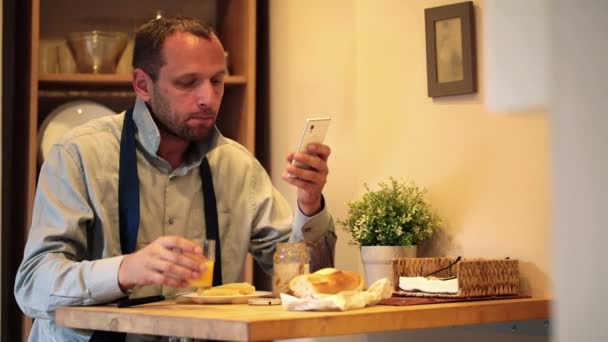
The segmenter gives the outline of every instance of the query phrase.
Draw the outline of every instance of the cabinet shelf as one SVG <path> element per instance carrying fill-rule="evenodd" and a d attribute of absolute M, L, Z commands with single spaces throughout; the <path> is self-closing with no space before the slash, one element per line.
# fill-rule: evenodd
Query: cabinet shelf
<path fill-rule="evenodd" d="M 97 98 L 95 99 L 104 98 L 129 98 L 133 99 L 136 95 L 134 91 L 124 90 L 40 90 L 38 94 L 39 98 L 53 99 L 54 98 L 58 99 L 67 98 Z"/>
<path fill-rule="evenodd" d="M 132 74 L 91 74 L 79 73 L 69 74 L 43 73 L 39 75 L 39 83 L 41 88 L 47 87 L 57 87 L 81 85 L 94 86 L 130 86 L 132 81 Z M 246 77 L 241 75 L 230 75 L 225 78 L 225 84 L 229 86 L 232 85 L 245 85 L 247 82 Z"/>

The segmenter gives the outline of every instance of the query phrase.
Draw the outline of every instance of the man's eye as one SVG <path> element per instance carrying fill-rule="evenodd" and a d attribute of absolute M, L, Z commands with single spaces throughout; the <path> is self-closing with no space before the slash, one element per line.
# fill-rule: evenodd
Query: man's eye
<path fill-rule="evenodd" d="M 177 86 L 185 88 L 193 86 L 195 84 L 195 80 L 193 79 L 187 79 L 185 80 L 181 80 L 177 81 Z"/>
<path fill-rule="evenodd" d="M 215 85 L 220 85 L 224 83 L 223 79 L 216 78 L 212 78 L 211 81 L 212 84 Z"/>

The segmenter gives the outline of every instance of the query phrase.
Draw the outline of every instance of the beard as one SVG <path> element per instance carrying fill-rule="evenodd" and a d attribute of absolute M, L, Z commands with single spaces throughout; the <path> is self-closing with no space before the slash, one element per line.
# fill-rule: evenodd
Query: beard
<path fill-rule="evenodd" d="M 209 107 L 202 107 L 199 111 L 185 114 L 176 112 L 172 107 L 166 97 L 160 94 L 159 89 L 154 89 L 153 96 L 148 104 L 148 108 L 156 122 L 158 127 L 161 131 L 188 141 L 199 141 L 209 139 L 212 134 L 217 116 L 217 112 Z M 212 116 L 214 120 L 202 120 L 196 119 L 201 116 L 209 117 Z"/>

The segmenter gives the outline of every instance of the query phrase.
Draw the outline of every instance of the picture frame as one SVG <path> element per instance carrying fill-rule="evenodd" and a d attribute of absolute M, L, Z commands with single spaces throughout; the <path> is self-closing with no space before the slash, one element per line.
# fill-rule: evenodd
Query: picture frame
<path fill-rule="evenodd" d="M 427 77 L 428 97 L 438 97 L 473 93 L 477 91 L 477 77 L 474 11 L 473 1 L 459 3 L 425 9 L 425 25 L 427 64 Z"/>

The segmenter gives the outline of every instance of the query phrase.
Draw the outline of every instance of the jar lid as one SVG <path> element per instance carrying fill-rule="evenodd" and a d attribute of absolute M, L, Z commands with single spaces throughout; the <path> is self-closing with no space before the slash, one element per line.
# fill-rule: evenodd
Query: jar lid
<path fill-rule="evenodd" d="M 285 243 L 278 243 L 277 246 L 277 250 L 305 250 L 306 248 L 306 243 L 304 242 L 289 242 Z"/>

